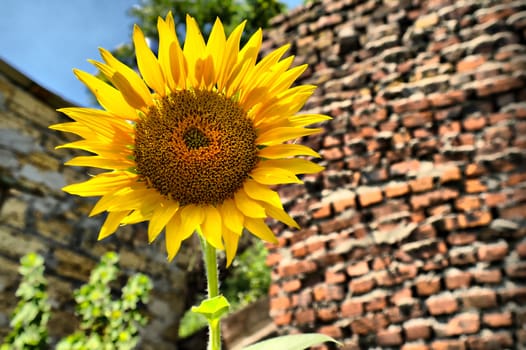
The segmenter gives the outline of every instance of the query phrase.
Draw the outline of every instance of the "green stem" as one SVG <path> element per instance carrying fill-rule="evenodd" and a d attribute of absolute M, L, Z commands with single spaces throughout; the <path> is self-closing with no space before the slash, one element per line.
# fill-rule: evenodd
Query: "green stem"
<path fill-rule="evenodd" d="M 219 296 L 218 266 L 217 264 L 216 249 L 211 245 L 199 234 L 204 260 L 207 278 L 208 296 L 209 299 Z M 221 350 L 220 318 L 209 322 L 209 343 L 208 350 Z"/>

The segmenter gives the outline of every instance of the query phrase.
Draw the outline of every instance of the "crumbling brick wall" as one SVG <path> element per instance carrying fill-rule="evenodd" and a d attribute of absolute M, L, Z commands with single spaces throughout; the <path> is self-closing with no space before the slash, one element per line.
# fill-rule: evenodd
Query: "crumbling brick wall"
<path fill-rule="evenodd" d="M 272 249 L 266 262 L 273 267 L 273 281 L 270 292 L 270 313 L 282 333 L 319 331 L 344 341 L 346 349 L 370 348 L 435 349 L 493 349 L 526 347 L 526 101 L 526 5 L 525 1 L 479 0 L 375 0 L 330 0 L 313 2 L 274 19 L 274 29 L 266 33 L 265 51 L 292 41 L 290 53 L 296 55 L 296 63 L 311 65 L 299 83 L 319 85 L 316 94 L 306 105 L 305 113 L 324 113 L 332 116 L 323 135 L 307 137 L 302 141 L 321 151 L 324 173 L 304 177 L 305 186 L 290 185 L 280 188 L 286 207 L 303 228 L 293 232 L 276 223 L 275 232 L 281 232 L 279 247 Z"/>

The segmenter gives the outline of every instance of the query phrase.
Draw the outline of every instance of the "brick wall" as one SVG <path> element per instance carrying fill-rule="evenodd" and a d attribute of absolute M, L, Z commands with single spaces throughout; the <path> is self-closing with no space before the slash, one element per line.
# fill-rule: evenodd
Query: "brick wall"
<path fill-rule="evenodd" d="M 307 113 L 324 113 L 332 116 L 323 135 L 305 138 L 304 142 L 321 151 L 324 173 L 304 177 L 305 185 L 281 187 L 286 207 L 303 228 L 293 232 L 276 223 L 274 228 L 280 235 L 280 245 L 271 251 L 266 262 L 273 267 L 273 282 L 270 292 L 270 313 L 282 333 L 319 331 L 344 341 L 346 349 L 390 348 L 415 349 L 493 349 L 526 347 L 526 86 L 526 5 L 525 1 L 479 0 L 353 0 L 318 0 L 273 20 L 274 29 L 267 32 L 265 51 L 289 42 L 297 63 L 310 63 L 300 83 L 318 85 L 317 92 L 304 108 Z"/>
<path fill-rule="evenodd" d="M 120 253 L 121 265 L 125 276 L 141 270 L 153 278 L 155 285 L 147 311 L 152 320 L 143 336 L 142 349 L 175 349 L 179 319 L 184 311 L 187 286 L 185 254 L 179 255 L 176 262 L 167 264 L 162 240 L 151 246 L 147 245 L 147 234 L 143 226 L 137 225 L 120 229 L 119 234 L 100 242 L 95 241 L 102 219 L 87 217 L 94 201 L 68 195 L 60 190 L 66 184 L 85 180 L 92 170 L 62 166 L 64 161 L 72 158 L 72 152 L 65 150 L 54 150 L 55 146 L 65 143 L 70 135 L 64 135 L 48 129 L 49 125 L 66 121 L 65 117 L 56 112 L 55 108 L 66 107 L 68 103 L 30 80 L 0 59 L 0 340 L 8 333 L 10 315 L 17 302 L 15 294 L 20 278 L 17 272 L 19 258 L 29 252 L 38 252 L 45 257 L 52 313 L 50 324 L 50 334 L 55 340 L 75 330 L 77 321 L 73 314 L 74 304 L 72 292 L 87 280 L 89 273 L 104 252 L 114 250 Z"/>

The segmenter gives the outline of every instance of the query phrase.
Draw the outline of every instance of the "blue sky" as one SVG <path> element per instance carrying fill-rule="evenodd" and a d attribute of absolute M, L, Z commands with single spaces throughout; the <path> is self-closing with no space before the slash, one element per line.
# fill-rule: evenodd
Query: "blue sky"
<path fill-rule="evenodd" d="M 73 76 L 72 69 L 77 68 L 91 72 L 95 71 L 86 59 L 99 59 L 98 46 L 110 49 L 130 40 L 133 21 L 127 14 L 127 10 L 139 1 L 137 0 L 76 0 L 72 1 L 56 0 L 1 0 L 0 21 L 0 57 L 41 85 L 71 102 L 80 105 L 88 105 L 90 100 L 86 88 Z M 291 8 L 301 4 L 303 0 L 281 0 Z"/>

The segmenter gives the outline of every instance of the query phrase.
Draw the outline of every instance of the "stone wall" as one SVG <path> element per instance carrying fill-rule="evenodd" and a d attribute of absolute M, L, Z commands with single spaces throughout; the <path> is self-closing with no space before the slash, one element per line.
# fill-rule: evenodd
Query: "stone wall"
<path fill-rule="evenodd" d="M 320 331 L 345 342 L 345 349 L 392 348 L 415 349 L 488 349 L 526 347 L 526 102 L 526 3 L 522 1 L 490 0 L 328 0 L 311 2 L 273 20 L 274 29 L 266 32 L 265 51 L 292 41 L 290 53 L 297 56 L 295 62 L 311 64 L 299 82 L 319 85 L 315 96 L 306 104 L 305 113 L 328 113 L 334 119 L 324 125 L 326 133 L 302 140 L 322 153 L 323 173 L 304 177 L 305 185 L 280 188 L 287 209 L 301 224 L 301 231 L 291 231 L 278 224 L 274 226 L 281 242 L 268 256 L 267 263 L 273 267 L 273 282 L 270 292 L 270 312 L 281 333 Z"/>
<path fill-rule="evenodd" d="M 66 107 L 68 103 L 35 83 L 4 62 L 0 60 L 0 340 L 7 334 L 10 314 L 17 302 L 15 294 L 20 278 L 17 272 L 19 258 L 29 252 L 37 252 L 45 257 L 53 316 L 50 322 L 50 332 L 54 340 L 72 332 L 78 324 L 73 314 L 74 304 L 71 292 L 87 280 L 89 273 L 104 252 L 114 250 L 120 254 L 124 285 L 125 275 L 140 271 L 147 273 L 155 282 L 147 312 L 152 319 L 144 334 L 141 349 L 174 349 L 178 331 L 178 321 L 185 309 L 187 275 L 186 270 L 188 263 L 184 253 L 173 263 L 166 263 L 163 238 L 150 247 L 147 243 L 147 234 L 143 226 L 137 225 L 120 229 L 117 235 L 100 242 L 95 241 L 103 218 L 87 218 L 94 201 L 71 196 L 60 190 L 64 185 L 85 180 L 94 170 L 80 168 L 64 167 L 63 162 L 73 157 L 73 153 L 67 150 L 54 150 L 55 146 L 65 143 L 71 137 L 48 129 L 49 125 L 66 121 L 66 117 L 56 112 L 55 108 Z"/>

